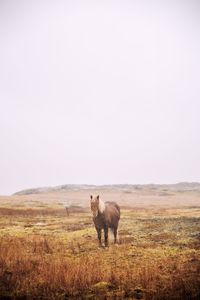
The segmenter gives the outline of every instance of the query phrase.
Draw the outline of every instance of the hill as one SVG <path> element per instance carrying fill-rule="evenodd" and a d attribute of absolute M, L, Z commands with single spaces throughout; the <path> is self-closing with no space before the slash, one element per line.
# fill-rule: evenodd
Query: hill
<path fill-rule="evenodd" d="M 24 195 L 37 194 L 46 193 L 58 192 L 81 191 L 86 190 L 90 191 L 94 190 L 103 191 L 115 190 L 116 191 L 122 191 L 120 192 L 127 191 L 146 190 L 169 191 L 179 192 L 184 191 L 200 191 L 200 183 L 196 182 L 179 182 L 181 183 L 171 184 L 124 184 L 102 185 L 94 185 L 80 184 L 82 185 L 74 184 L 69 184 L 61 185 L 53 187 L 42 187 L 27 189 L 20 191 L 17 192 L 13 195 Z"/>

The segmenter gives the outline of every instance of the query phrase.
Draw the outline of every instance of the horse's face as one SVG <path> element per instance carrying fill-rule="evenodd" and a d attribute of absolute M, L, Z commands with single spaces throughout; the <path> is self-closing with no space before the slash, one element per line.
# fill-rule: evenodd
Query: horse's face
<path fill-rule="evenodd" d="M 94 218 L 95 217 L 98 215 L 99 203 L 99 196 L 95 197 L 94 198 L 91 194 L 90 198 L 91 210 L 93 214 Z"/>

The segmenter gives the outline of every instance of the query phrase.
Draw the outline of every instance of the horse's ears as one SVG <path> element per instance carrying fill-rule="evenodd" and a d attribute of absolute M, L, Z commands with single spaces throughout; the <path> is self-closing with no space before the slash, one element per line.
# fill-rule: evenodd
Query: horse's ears
<path fill-rule="evenodd" d="M 91 201 L 93 197 L 91 194 L 90 197 Z"/>
<path fill-rule="evenodd" d="M 97 197 L 97 200 L 99 200 L 99 194 Z"/>

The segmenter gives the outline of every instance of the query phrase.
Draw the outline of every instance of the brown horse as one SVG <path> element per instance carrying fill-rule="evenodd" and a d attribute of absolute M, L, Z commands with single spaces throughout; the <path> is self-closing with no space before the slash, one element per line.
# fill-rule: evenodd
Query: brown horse
<path fill-rule="evenodd" d="M 101 200 L 99 196 L 96 197 L 90 196 L 91 202 L 91 210 L 93 213 L 93 219 L 96 230 L 98 235 L 99 245 L 102 246 L 101 241 L 101 235 L 102 229 L 104 230 L 105 246 L 108 246 L 108 230 L 110 227 L 114 234 L 114 243 L 116 243 L 117 239 L 117 233 L 118 225 L 120 217 L 120 209 L 118 205 L 114 202 L 105 202 L 105 203 Z"/>

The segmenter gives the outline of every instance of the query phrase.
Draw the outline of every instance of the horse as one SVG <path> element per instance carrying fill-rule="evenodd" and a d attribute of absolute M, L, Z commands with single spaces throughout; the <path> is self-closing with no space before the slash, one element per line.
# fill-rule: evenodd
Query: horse
<path fill-rule="evenodd" d="M 105 247 L 109 246 L 108 245 L 108 230 L 110 227 L 113 232 L 114 236 L 114 243 L 118 242 L 117 241 L 117 233 L 118 225 L 120 218 L 120 208 L 117 203 L 113 202 L 105 202 L 105 203 L 100 199 L 99 194 L 97 197 L 93 197 L 91 194 L 90 198 L 91 210 L 93 214 L 93 221 L 97 232 L 100 248 L 102 245 L 101 240 L 101 236 L 102 228 L 104 231 Z"/>

